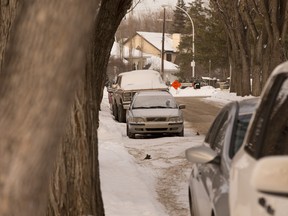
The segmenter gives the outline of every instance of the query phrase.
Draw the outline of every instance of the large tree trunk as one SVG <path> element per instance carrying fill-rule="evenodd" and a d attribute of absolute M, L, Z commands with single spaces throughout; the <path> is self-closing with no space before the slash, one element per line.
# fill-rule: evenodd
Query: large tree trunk
<path fill-rule="evenodd" d="M 15 22 L 15 27 L 11 32 L 11 38 L 6 55 L 4 68 L 0 75 L 0 97 L 1 117 L 0 128 L 1 132 L 0 159 L 0 216 L 20 215 L 22 216 L 45 215 L 47 204 L 49 179 L 58 148 L 67 120 L 81 73 L 85 65 L 85 48 L 87 44 L 87 39 L 96 8 L 95 1 L 89 0 L 84 3 L 80 0 L 27 0 L 23 0 L 21 6 L 19 14 Z"/>
<path fill-rule="evenodd" d="M 5 0 L 1 0 L 0 5 L 0 71 L 1 71 L 3 63 L 4 57 L 4 53 L 8 40 L 8 39 L 10 36 L 10 31 L 16 15 L 19 2 L 18 0 L 9 0 L 11 1 Z"/>
<path fill-rule="evenodd" d="M 96 20 L 93 34 L 91 36 L 91 41 L 87 56 L 87 60 L 85 74 L 83 81 L 82 89 L 78 92 L 71 116 L 70 123 L 66 136 L 62 143 L 62 147 L 58 158 L 56 170 L 51 182 L 50 203 L 48 210 L 48 215 L 92 215 L 97 216 L 104 215 L 104 209 L 101 195 L 98 156 L 98 144 L 97 131 L 99 124 L 99 119 L 98 115 L 106 76 L 106 70 L 111 50 L 114 40 L 114 35 L 121 20 L 126 13 L 127 9 L 131 6 L 132 0 L 107 0 L 102 2 Z"/>

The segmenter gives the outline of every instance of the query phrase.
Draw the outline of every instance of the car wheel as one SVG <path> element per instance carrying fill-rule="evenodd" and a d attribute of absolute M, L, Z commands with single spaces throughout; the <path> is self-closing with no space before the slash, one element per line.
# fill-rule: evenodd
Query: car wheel
<path fill-rule="evenodd" d="M 122 108 L 124 107 L 120 105 L 118 108 L 118 121 L 121 122 L 126 122 L 126 114 L 125 116 L 126 112 L 125 114 L 125 109 Z"/>
<path fill-rule="evenodd" d="M 191 194 L 190 190 L 190 186 L 188 189 L 189 199 L 189 203 L 190 215 L 193 216 L 195 215 L 193 211 L 193 206 Z"/>
<path fill-rule="evenodd" d="M 176 135 L 180 136 L 178 137 L 183 137 L 184 135 L 184 129 Z"/>
<path fill-rule="evenodd" d="M 129 129 L 128 124 L 126 124 L 126 133 L 128 137 L 134 139 L 135 138 L 135 134 L 130 132 Z"/>
<path fill-rule="evenodd" d="M 113 108 L 113 114 L 116 121 L 118 121 L 118 112 L 116 104 L 114 104 L 112 108 Z"/>

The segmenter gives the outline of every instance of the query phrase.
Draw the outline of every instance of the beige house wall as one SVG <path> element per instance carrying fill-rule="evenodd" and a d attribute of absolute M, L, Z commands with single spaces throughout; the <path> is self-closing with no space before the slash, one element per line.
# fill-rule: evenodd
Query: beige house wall
<path fill-rule="evenodd" d="M 159 57 L 161 56 L 161 52 L 156 48 L 149 43 L 141 37 L 139 35 L 135 35 L 130 41 L 128 41 L 130 49 L 131 48 L 136 48 L 134 49 L 140 48 L 142 52 L 154 55 Z"/>

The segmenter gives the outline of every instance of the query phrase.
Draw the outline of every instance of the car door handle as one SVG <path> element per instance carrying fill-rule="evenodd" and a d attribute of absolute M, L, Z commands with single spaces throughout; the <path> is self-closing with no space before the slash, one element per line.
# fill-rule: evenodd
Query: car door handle
<path fill-rule="evenodd" d="M 263 197 L 259 198 L 258 201 L 259 205 L 263 207 L 269 215 L 274 215 L 275 211 L 266 201 L 267 200 Z"/>

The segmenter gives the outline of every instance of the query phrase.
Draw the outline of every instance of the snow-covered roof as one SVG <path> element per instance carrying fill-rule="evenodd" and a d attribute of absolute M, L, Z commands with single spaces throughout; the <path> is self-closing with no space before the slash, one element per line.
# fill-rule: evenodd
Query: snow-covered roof
<path fill-rule="evenodd" d="M 156 56 L 152 56 L 148 58 L 147 58 L 146 62 L 147 64 L 151 64 L 152 65 L 148 68 L 151 69 L 156 70 L 160 70 L 161 68 L 161 58 Z M 179 70 L 179 66 L 171 62 L 164 60 L 164 70 L 177 71 Z"/>
<path fill-rule="evenodd" d="M 137 34 L 144 38 L 147 41 L 157 48 L 158 50 L 162 50 L 162 33 L 152 32 L 147 32 L 137 31 Z M 164 50 L 166 51 L 170 51 L 174 52 L 176 51 L 173 47 L 173 43 L 172 36 L 171 34 L 165 33 L 164 40 Z"/>
<path fill-rule="evenodd" d="M 152 70 L 136 70 L 132 71 L 126 72 L 119 74 L 119 76 L 122 76 L 121 83 L 121 88 L 126 89 L 124 90 L 143 89 L 167 89 L 167 87 L 161 77 L 159 72 Z"/>

